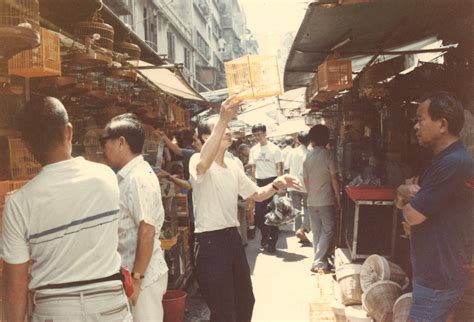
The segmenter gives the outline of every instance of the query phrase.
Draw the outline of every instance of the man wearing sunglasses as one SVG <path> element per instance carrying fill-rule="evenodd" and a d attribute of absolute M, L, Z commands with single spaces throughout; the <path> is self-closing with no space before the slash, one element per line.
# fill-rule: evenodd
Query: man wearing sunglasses
<path fill-rule="evenodd" d="M 131 297 L 133 318 L 135 322 L 144 321 L 163 321 L 162 299 L 167 287 L 168 269 L 160 246 L 159 233 L 164 221 L 164 209 L 162 204 L 160 186 L 157 178 L 151 167 L 143 158 L 142 153 L 145 137 L 143 124 L 132 114 L 124 114 L 115 117 L 106 125 L 103 136 L 100 140 L 104 148 L 104 152 L 110 166 L 119 170 L 117 176 L 120 190 L 119 237 L 118 250 L 122 257 L 122 263 L 132 273 L 134 293 Z"/>

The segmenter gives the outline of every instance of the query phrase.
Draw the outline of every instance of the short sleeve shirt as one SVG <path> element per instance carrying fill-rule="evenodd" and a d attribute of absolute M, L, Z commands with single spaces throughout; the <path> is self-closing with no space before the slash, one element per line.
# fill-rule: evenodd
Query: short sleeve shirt
<path fill-rule="evenodd" d="M 198 233 L 239 226 L 237 202 L 239 195 L 246 199 L 257 192 L 258 188 L 246 175 L 233 159 L 225 158 L 226 167 L 223 167 L 214 162 L 208 170 L 203 174 L 197 175 L 197 164 L 199 163 L 200 153 L 195 153 L 190 160 L 190 169 L 191 183 L 193 187 L 193 196 L 195 223 L 195 232 Z"/>
<path fill-rule="evenodd" d="M 271 142 L 267 142 L 267 144 L 263 146 L 260 144 L 253 146 L 250 150 L 249 160 L 249 164 L 256 166 L 255 175 L 256 179 L 265 179 L 274 177 L 278 176 L 276 164 L 284 161 L 280 148 Z"/>
<path fill-rule="evenodd" d="M 337 168 L 334 154 L 329 150 L 322 147 L 314 147 L 313 150 L 309 150 L 304 158 L 302 169 L 302 177 L 308 180 L 308 184 L 306 187 L 306 191 L 308 192 L 307 203 L 308 206 L 315 207 L 330 206 L 335 204 L 335 197 L 331 179 L 332 175 L 337 174 Z"/>
<path fill-rule="evenodd" d="M 467 274 L 467 265 L 471 263 L 472 245 L 472 220 L 474 213 L 474 161 L 459 140 L 435 156 L 420 179 L 420 189 L 411 202 L 412 207 L 428 218 L 422 223 L 411 227 L 411 253 L 414 278 L 416 282 L 423 286 L 436 289 L 444 289 L 456 287 L 465 282 Z"/>
<path fill-rule="evenodd" d="M 308 150 L 305 145 L 301 145 L 296 148 L 292 149 L 288 154 L 286 159 L 285 166 L 289 170 L 289 174 L 298 178 L 302 185 L 304 184 L 303 172 L 302 170 L 303 162 Z M 289 191 L 296 191 L 292 188 L 288 188 Z"/>
<path fill-rule="evenodd" d="M 40 173 L 19 190 L 13 193 L 7 200 L 4 211 L 3 222 L 4 260 L 11 264 L 20 264 L 32 260 L 30 289 L 50 284 L 59 284 L 107 277 L 118 272 L 120 265 L 120 256 L 117 251 L 118 239 L 117 231 L 119 215 L 119 191 L 115 174 L 109 167 L 79 157 L 44 166 Z M 75 290 L 91 288 L 88 286 L 74 287 Z M 63 290 L 47 290 L 52 293 Z"/>
<path fill-rule="evenodd" d="M 126 266 L 131 272 L 133 270 L 137 245 L 139 224 L 142 221 L 155 227 L 155 236 L 153 253 L 142 284 L 142 289 L 146 288 L 156 281 L 164 274 L 168 271 L 159 239 L 160 231 L 164 221 L 164 209 L 162 203 L 159 181 L 151 167 L 140 155 L 128 162 L 117 174 L 120 191 L 120 217 L 118 233 L 119 237 L 119 244 L 118 249 L 122 258 L 122 265 Z"/>

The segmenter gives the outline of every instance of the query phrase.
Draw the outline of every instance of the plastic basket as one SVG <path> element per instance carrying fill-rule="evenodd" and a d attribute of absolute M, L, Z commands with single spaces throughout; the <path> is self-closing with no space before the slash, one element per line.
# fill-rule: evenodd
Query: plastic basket
<path fill-rule="evenodd" d="M 9 150 L 10 172 L 12 180 L 23 179 L 30 179 L 38 174 L 41 169 L 41 165 L 36 161 L 33 155 L 27 148 L 23 142 L 23 140 L 19 138 L 8 138 Z"/>
<path fill-rule="evenodd" d="M 277 59 L 275 56 L 249 55 L 225 63 L 225 70 L 229 95 L 236 95 L 243 99 L 257 99 L 265 97 L 281 95 L 282 94 L 280 77 Z"/>
<path fill-rule="evenodd" d="M 352 87 L 352 65 L 351 60 L 327 60 L 318 67 L 318 87 L 319 91 L 337 91 L 350 88 Z"/>
<path fill-rule="evenodd" d="M 9 74 L 28 78 L 35 77 L 57 76 L 61 76 L 61 68 L 60 41 L 59 36 L 55 33 L 41 27 L 40 35 L 41 35 L 39 47 L 29 50 L 22 51 L 10 59 L 8 63 L 9 69 Z"/>

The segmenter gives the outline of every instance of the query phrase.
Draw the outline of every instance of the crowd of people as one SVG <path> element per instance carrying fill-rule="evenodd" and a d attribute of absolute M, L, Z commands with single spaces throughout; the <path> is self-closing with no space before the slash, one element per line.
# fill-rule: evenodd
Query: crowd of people
<path fill-rule="evenodd" d="M 249 202 L 254 205 L 255 224 L 259 231 L 261 250 L 270 255 L 276 253 L 279 227 L 268 222 L 269 206 L 276 207 L 275 198 L 290 198 L 292 207 L 297 211 L 294 226 L 296 236 L 304 246 L 314 245 L 314 257 L 310 270 L 315 273 L 329 270 L 328 258 L 335 233 L 336 219 L 341 208 L 340 189 L 335 153 L 330 147 L 330 129 L 319 124 L 293 138 L 285 138 L 283 149 L 268 139 L 264 123 L 252 126 L 253 143 L 234 140 L 228 124 L 236 115 L 242 101 L 232 96 L 222 103 L 219 114 L 200 123 L 195 131 L 184 131 L 171 138 L 158 128 L 153 132 L 171 153 L 152 167 L 142 154 L 145 138 L 145 126 L 132 114 L 124 114 L 113 118 L 105 127 L 100 141 L 109 166 L 72 156 L 73 129 L 64 106 L 56 98 L 40 97 L 28 102 L 21 113 L 21 131 L 24 140 L 43 167 L 40 173 L 21 189 L 9 197 L 4 210 L 4 248 L 7 321 L 23 321 L 26 313 L 35 321 L 163 321 L 162 297 L 167 288 L 168 271 L 159 238 L 165 215 L 159 179 L 172 181 L 187 195 L 194 259 L 194 273 L 201 293 L 210 309 L 212 321 L 251 321 L 255 301 L 245 249 L 253 223 L 248 221 Z M 418 109 L 418 122 L 415 127 L 420 144 L 434 151 L 435 157 L 420 180 L 412 180 L 398 189 L 397 205 L 412 228 L 412 259 L 414 271 L 413 305 L 410 317 L 415 321 L 434 321 L 445 317 L 462 295 L 466 282 L 466 268 L 470 263 L 469 227 L 472 213 L 473 161 L 458 139 L 462 125 L 462 106 L 451 96 L 438 94 L 422 101 Z M 429 309 L 433 301 L 440 304 L 435 311 Z"/>

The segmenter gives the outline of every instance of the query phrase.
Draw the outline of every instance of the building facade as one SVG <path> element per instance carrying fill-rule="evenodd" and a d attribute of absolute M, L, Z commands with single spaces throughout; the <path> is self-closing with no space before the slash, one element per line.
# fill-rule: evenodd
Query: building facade
<path fill-rule="evenodd" d="M 171 63 L 182 64 L 184 76 L 191 86 L 200 92 L 210 91 L 225 88 L 226 84 L 224 66 L 224 62 L 249 54 L 258 54 L 258 45 L 247 28 L 244 14 L 237 0 L 103 0 L 105 4 L 111 9 L 156 51 L 161 55 L 166 56 L 166 60 Z"/>

